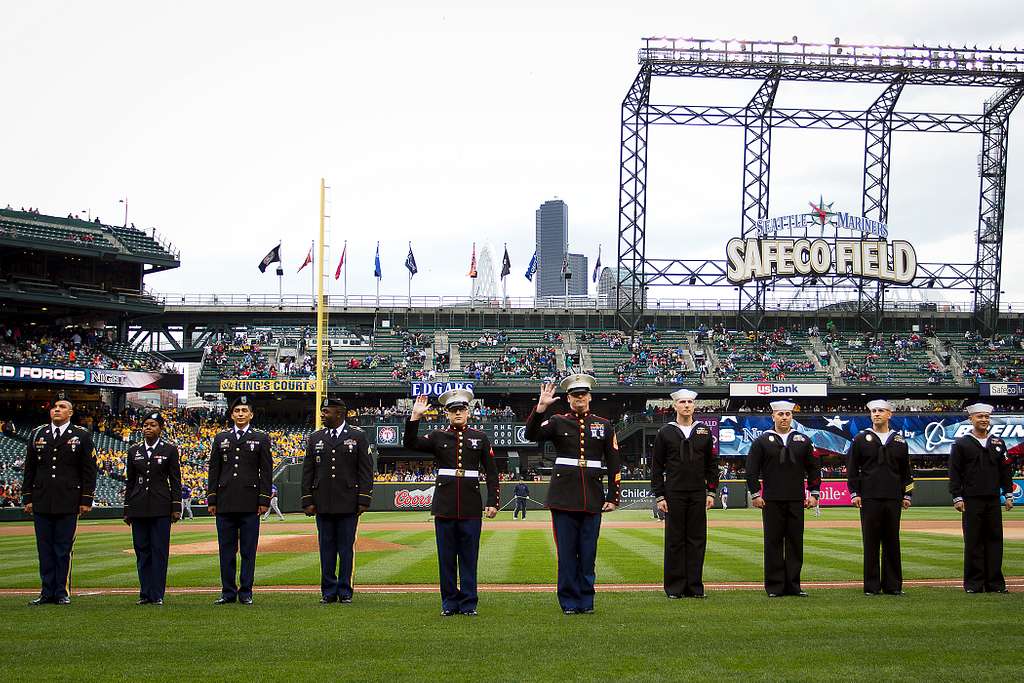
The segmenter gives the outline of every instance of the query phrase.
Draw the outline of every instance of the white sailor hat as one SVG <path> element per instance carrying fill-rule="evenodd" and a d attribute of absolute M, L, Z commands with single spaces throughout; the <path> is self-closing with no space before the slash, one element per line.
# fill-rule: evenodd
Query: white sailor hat
<path fill-rule="evenodd" d="M 699 394 L 697 392 L 687 389 L 680 389 L 670 394 L 670 398 L 674 401 L 685 399 L 695 400 Z"/>
<path fill-rule="evenodd" d="M 987 414 L 994 412 L 994 408 L 991 404 L 975 403 L 966 407 L 966 411 L 969 415 L 980 414 L 982 413 Z"/>
<path fill-rule="evenodd" d="M 580 391 L 591 392 L 596 384 L 596 380 L 593 376 L 585 374 L 574 374 L 567 377 L 560 383 L 559 388 L 568 394 Z"/>
<path fill-rule="evenodd" d="M 782 400 L 774 401 L 769 404 L 773 412 L 782 411 L 791 411 L 795 408 L 795 404 L 793 402 Z"/>
<path fill-rule="evenodd" d="M 894 409 L 893 405 L 888 401 L 884 399 L 876 399 L 868 402 L 866 406 L 869 410 L 878 409 L 893 411 Z"/>
<path fill-rule="evenodd" d="M 441 394 L 438 399 L 439 403 L 447 410 L 468 405 L 474 398 L 472 390 L 464 388 L 452 389 Z"/>

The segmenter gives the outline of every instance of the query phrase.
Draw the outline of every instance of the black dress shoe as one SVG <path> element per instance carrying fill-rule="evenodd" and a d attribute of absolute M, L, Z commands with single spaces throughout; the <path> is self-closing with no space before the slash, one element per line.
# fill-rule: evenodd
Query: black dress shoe
<path fill-rule="evenodd" d="M 71 601 L 69 597 L 63 597 L 54 599 L 53 604 L 60 605 L 70 605 Z"/>
<path fill-rule="evenodd" d="M 681 599 L 683 596 L 680 594 L 667 594 L 668 599 L 676 600 L 677 599 Z"/>
<path fill-rule="evenodd" d="M 240 598 L 239 601 L 240 604 L 249 606 L 253 605 L 253 599 L 251 596 L 249 597 Z"/>
<path fill-rule="evenodd" d="M 577 610 L 573 609 L 564 609 L 563 612 L 564 615 L 575 615 L 578 613 Z"/>
<path fill-rule="evenodd" d="M 34 599 L 29 602 L 29 606 L 38 606 L 47 604 L 51 604 L 54 602 L 54 598 L 41 596 Z"/>
<path fill-rule="evenodd" d="M 778 598 L 783 597 L 783 594 L 777 593 L 772 593 L 770 592 L 767 594 L 769 598 Z"/>
<path fill-rule="evenodd" d="M 137 600 L 136 605 L 146 605 L 151 604 L 152 601 L 147 598 L 139 598 L 141 599 Z"/>
<path fill-rule="evenodd" d="M 595 611 L 594 608 L 587 608 L 585 609 L 578 609 L 577 612 L 579 614 L 589 615 L 590 614 L 594 614 Z"/>
<path fill-rule="evenodd" d="M 689 596 L 688 597 L 696 599 L 706 599 L 706 595 L 703 593 L 696 593 Z"/>
<path fill-rule="evenodd" d="M 965 589 L 966 594 L 977 594 L 982 592 L 982 591 L 974 589 Z"/>
<path fill-rule="evenodd" d="M 325 596 L 320 599 L 319 604 L 324 605 L 334 603 L 338 600 L 337 596 Z"/>
<path fill-rule="evenodd" d="M 1003 589 L 998 589 L 990 592 L 1005 594 L 1010 593 L 1010 591 L 1006 588 L 1001 588 Z"/>
<path fill-rule="evenodd" d="M 462 615 L 467 616 L 477 616 L 478 614 L 477 610 L 471 610 L 469 611 L 465 611 L 461 612 Z"/>
<path fill-rule="evenodd" d="M 231 604 L 237 601 L 233 598 L 222 597 L 218 599 L 212 604 L 216 605 L 220 605 Z"/>
<path fill-rule="evenodd" d="M 164 603 L 163 599 L 157 599 L 159 600 L 152 601 L 151 605 L 152 604 L 156 606 L 163 606 Z"/>
<path fill-rule="evenodd" d="M 895 596 L 901 596 L 905 595 L 905 592 L 901 590 L 896 590 L 892 591 L 883 591 L 886 595 Z"/>
<path fill-rule="evenodd" d="M 442 610 L 440 614 L 440 616 L 445 617 L 449 617 L 453 616 L 457 614 L 457 611 L 453 610 Z"/>
<path fill-rule="evenodd" d="M 801 590 L 795 593 L 790 594 L 792 595 L 804 598 L 809 597 L 807 592 Z"/>
<path fill-rule="evenodd" d="M 351 604 L 352 602 L 352 597 L 342 597 L 338 599 L 341 604 Z"/>

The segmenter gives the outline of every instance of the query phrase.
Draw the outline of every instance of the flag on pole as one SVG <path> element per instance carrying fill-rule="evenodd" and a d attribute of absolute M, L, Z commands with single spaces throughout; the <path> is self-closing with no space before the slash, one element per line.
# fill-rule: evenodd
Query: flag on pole
<path fill-rule="evenodd" d="M 477 269 L 477 265 L 475 251 L 475 243 L 474 241 L 472 250 L 471 263 L 468 275 L 471 278 L 477 278 L 478 274 Z"/>
<path fill-rule="evenodd" d="M 601 247 L 599 244 L 599 252 L 593 273 L 592 280 L 595 284 L 597 281 L 601 265 Z"/>
<path fill-rule="evenodd" d="M 345 245 L 335 272 L 335 280 L 339 279 L 341 275 L 343 266 L 345 261 L 347 249 L 347 243 Z"/>
<path fill-rule="evenodd" d="M 511 266 L 509 256 L 507 250 L 507 244 L 504 249 L 503 264 L 501 274 L 502 279 L 509 275 L 511 271 Z"/>
<path fill-rule="evenodd" d="M 527 280 L 532 282 L 532 279 L 537 270 L 538 266 L 538 260 L 537 253 L 536 250 L 528 266 L 525 276 Z"/>
<path fill-rule="evenodd" d="M 311 243 L 308 253 L 303 263 L 296 272 L 302 272 L 300 271 L 313 262 L 313 244 Z"/>
<path fill-rule="evenodd" d="M 379 253 L 379 240 L 377 243 L 375 259 L 374 273 L 374 277 L 379 279 L 382 278 L 382 274 Z"/>
<path fill-rule="evenodd" d="M 280 253 L 281 247 L 280 243 L 272 249 L 261 261 L 258 266 L 261 273 L 264 273 L 271 263 L 277 262 L 281 262 L 281 257 Z"/>
<path fill-rule="evenodd" d="M 571 272 L 569 266 L 567 254 L 563 256 L 563 262 L 562 266 L 561 271 L 562 276 L 566 279 L 571 279 Z"/>
<path fill-rule="evenodd" d="M 418 271 L 416 263 L 411 246 L 411 241 L 409 244 L 409 251 L 407 257 L 405 261 L 405 266 L 408 270 L 410 274 L 410 277 L 415 275 Z"/>

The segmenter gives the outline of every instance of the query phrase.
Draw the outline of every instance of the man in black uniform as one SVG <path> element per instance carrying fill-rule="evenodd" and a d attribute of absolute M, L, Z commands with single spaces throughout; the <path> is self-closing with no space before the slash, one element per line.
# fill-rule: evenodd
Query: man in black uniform
<path fill-rule="evenodd" d="M 218 536 L 222 595 L 214 604 L 221 605 L 236 602 L 251 606 L 260 521 L 260 517 L 269 507 L 273 469 L 270 438 L 267 433 L 251 428 L 253 413 L 250 397 L 241 394 L 230 403 L 230 416 L 234 427 L 216 434 L 211 445 L 207 502 L 210 514 L 215 515 Z M 236 584 L 236 553 L 241 555 L 240 573 Z"/>
<path fill-rule="evenodd" d="M 496 516 L 499 496 L 499 481 L 494 455 L 489 439 L 483 431 L 467 427 L 472 390 L 454 389 L 440 395 L 438 401 L 444 408 L 450 423 L 450 428 L 434 430 L 421 437 L 417 436 L 420 419 L 428 408 L 427 396 L 418 396 L 405 427 L 403 442 L 404 448 L 433 454 L 436 480 L 431 509 L 435 524 L 442 604 L 442 616 L 462 615 L 477 615 L 477 569 L 483 509 L 479 481 L 481 470 L 485 473 L 487 490 L 486 515 L 490 519 Z"/>
<path fill-rule="evenodd" d="M 900 548 L 900 523 L 901 511 L 910 507 L 914 485 L 907 443 L 902 435 L 889 429 L 894 407 L 887 401 L 880 399 L 868 402 L 872 427 L 862 431 L 854 438 L 850 448 L 848 462 L 848 486 L 853 504 L 860 512 L 863 546 L 864 591 L 866 595 L 876 595 L 882 592 L 892 595 L 902 595 L 902 572 Z M 881 569 L 879 553 L 881 545 Z"/>
<path fill-rule="evenodd" d="M 514 518 L 518 518 L 521 511 L 522 517 L 525 520 L 527 512 L 527 502 L 529 498 L 529 488 L 525 482 L 520 481 L 514 488 L 515 505 L 514 510 Z"/>
<path fill-rule="evenodd" d="M 78 518 L 92 509 L 97 476 L 93 445 L 89 431 L 69 423 L 74 410 L 72 403 L 59 394 L 50 411 L 51 422 L 37 427 L 32 433 L 26 451 L 22 487 L 24 511 L 33 517 L 42 586 L 40 596 L 29 604 L 35 605 L 48 604 L 70 605 L 71 577 L 73 550 Z"/>
<path fill-rule="evenodd" d="M 1014 461 L 1002 439 L 989 433 L 993 406 L 986 404 L 978 403 L 966 407 L 973 430 L 955 441 L 951 448 L 949 464 L 949 484 L 955 509 L 963 514 L 962 523 L 964 538 L 964 588 L 967 593 L 1008 592 L 1002 571 L 1003 537 L 1001 513 L 999 501 L 1001 492 L 1006 496 L 1005 508 L 1009 512 L 1013 507 L 1011 470 Z"/>
<path fill-rule="evenodd" d="M 657 510 L 666 515 L 664 562 L 664 589 L 670 600 L 684 597 L 705 598 L 702 576 L 707 536 L 707 510 L 713 506 L 719 479 L 718 462 L 710 429 L 702 423 L 693 421 L 697 392 L 681 389 L 671 394 L 677 419 L 663 426 L 656 436 L 651 467 L 652 491 L 656 497 Z"/>
<path fill-rule="evenodd" d="M 164 422 L 163 416 L 158 411 L 145 416 L 142 429 L 144 441 L 128 448 L 127 458 L 124 520 L 131 528 L 140 584 L 140 595 L 137 605 L 163 605 L 168 567 L 171 524 L 180 520 L 182 510 L 180 461 L 177 447 L 161 438 Z"/>
<path fill-rule="evenodd" d="M 345 418 L 347 413 L 346 404 L 339 398 L 324 398 L 321 408 L 323 428 L 312 433 L 308 439 L 303 466 L 302 489 L 302 505 L 306 514 L 316 516 L 321 566 L 321 604 L 350 603 L 353 595 L 352 578 L 358 517 L 370 507 L 373 483 L 372 464 L 365 432 L 348 424 Z"/>
<path fill-rule="evenodd" d="M 564 379 L 559 386 L 567 394 L 570 412 L 548 416 L 546 412 L 556 400 L 554 383 L 542 385 L 538 403 L 526 421 L 526 437 L 534 442 L 551 441 L 557 453 L 545 503 L 551 511 L 558 565 L 557 597 L 564 614 L 588 614 L 594 611 L 596 553 L 602 513 L 615 511 L 619 504 L 621 489 L 621 462 L 613 426 L 609 420 L 590 413 L 591 393 L 596 381 L 591 375 L 575 374 Z M 608 489 L 605 493 L 602 483 L 602 471 L 607 468 Z"/>
<path fill-rule="evenodd" d="M 820 494 L 820 465 L 810 438 L 792 429 L 793 403 L 786 401 L 775 401 L 770 404 L 774 428 L 763 433 L 753 442 L 747 458 L 747 482 L 754 507 L 762 510 L 764 537 L 765 588 L 770 598 L 792 595 L 806 597 L 800 583 L 800 574 L 802 566 L 804 519 L 803 508 L 811 508 L 817 505 Z M 809 495 L 805 497 L 804 488 L 805 479 Z"/>

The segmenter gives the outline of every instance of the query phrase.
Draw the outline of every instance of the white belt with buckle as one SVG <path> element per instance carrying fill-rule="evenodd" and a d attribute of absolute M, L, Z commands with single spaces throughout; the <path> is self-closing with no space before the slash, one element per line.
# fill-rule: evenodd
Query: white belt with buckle
<path fill-rule="evenodd" d="M 557 457 L 555 461 L 555 465 L 562 465 L 578 467 L 582 464 L 589 468 L 595 468 L 599 469 L 603 466 L 600 460 L 584 460 L 583 461 L 571 458 L 561 457 Z"/>
<path fill-rule="evenodd" d="M 475 470 L 462 470 L 446 468 L 442 468 L 437 471 L 438 476 L 457 476 L 479 478 L 479 471 Z"/>

